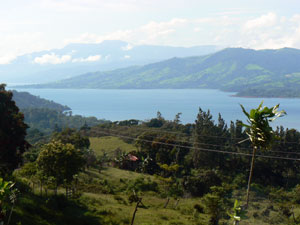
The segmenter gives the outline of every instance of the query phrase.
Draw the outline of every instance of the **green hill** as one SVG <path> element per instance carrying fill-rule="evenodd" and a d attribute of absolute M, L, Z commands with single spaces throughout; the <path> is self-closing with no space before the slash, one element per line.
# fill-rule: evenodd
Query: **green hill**
<path fill-rule="evenodd" d="M 14 90 L 12 91 L 13 95 L 13 99 L 16 103 L 16 104 L 20 109 L 33 108 L 45 108 L 52 109 L 58 111 L 72 110 L 67 106 L 64 106 L 60 104 L 53 101 L 48 100 L 41 98 L 37 96 L 31 95 L 30 93 L 26 92 L 19 92 Z"/>
<path fill-rule="evenodd" d="M 187 88 L 210 88 L 238 92 L 240 96 L 249 96 L 286 97 L 300 97 L 299 87 L 300 83 L 300 50 L 296 49 L 286 48 L 275 50 L 255 50 L 239 48 L 229 48 L 210 55 L 197 57 L 179 58 L 174 58 L 164 61 L 143 66 L 132 67 L 105 72 L 88 73 L 69 79 L 47 84 L 30 86 L 38 88 L 69 88 L 124 89 Z M 289 91 L 277 91 L 278 88 Z"/>

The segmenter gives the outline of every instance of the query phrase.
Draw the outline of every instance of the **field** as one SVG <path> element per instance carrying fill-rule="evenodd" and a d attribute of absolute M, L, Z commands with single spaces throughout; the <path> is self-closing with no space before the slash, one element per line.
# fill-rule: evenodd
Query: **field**
<path fill-rule="evenodd" d="M 100 155 L 104 153 L 105 151 L 108 155 L 112 156 L 115 150 L 118 149 L 119 149 L 124 152 L 129 152 L 137 149 L 136 148 L 134 145 L 133 145 L 125 142 L 119 138 L 117 137 L 106 136 L 104 137 L 91 137 L 89 138 L 90 142 L 90 148 L 94 150 L 96 154 L 96 155 Z"/>

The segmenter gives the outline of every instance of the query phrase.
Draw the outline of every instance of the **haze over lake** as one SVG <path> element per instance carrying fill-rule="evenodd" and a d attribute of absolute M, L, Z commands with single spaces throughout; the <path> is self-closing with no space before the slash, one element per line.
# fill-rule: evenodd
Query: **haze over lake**
<path fill-rule="evenodd" d="M 223 92 L 218 90 L 206 89 L 174 89 L 122 90 L 76 89 L 16 89 L 19 91 L 26 91 L 44 98 L 69 106 L 74 114 L 86 116 L 94 116 L 101 119 L 102 118 L 113 121 L 131 119 L 147 120 L 156 116 L 157 111 L 160 111 L 165 119 L 173 120 L 176 114 L 182 112 L 181 121 L 184 123 L 194 123 L 200 106 L 204 111 L 210 110 L 216 122 L 219 111 L 229 125 L 230 120 L 234 121 L 238 119 L 245 121 L 245 117 L 242 112 L 239 104 L 243 104 L 247 110 L 258 106 L 262 99 L 265 105 L 270 107 L 280 103 L 280 109 L 284 109 L 289 114 L 273 123 L 276 125 L 283 125 L 284 127 L 300 129 L 300 122 L 297 118 L 300 110 L 300 99 L 274 98 L 250 98 L 230 97 L 235 93 Z"/>

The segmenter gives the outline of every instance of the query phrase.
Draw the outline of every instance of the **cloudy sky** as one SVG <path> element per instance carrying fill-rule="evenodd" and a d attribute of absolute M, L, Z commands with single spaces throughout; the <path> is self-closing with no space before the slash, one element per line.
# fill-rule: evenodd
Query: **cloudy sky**
<path fill-rule="evenodd" d="M 60 48 L 70 43 L 98 43 L 104 40 L 124 40 L 134 45 L 147 44 L 181 46 L 208 45 L 218 45 L 228 47 L 242 47 L 259 49 L 289 47 L 300 48 L 300 5 L 299 0 L 25 0 L 11 0 L 7 1 L 1 0 L 0 15 L 0 60 L 2 64 L 10 61 L 18 55 L 47 49 Z"/>

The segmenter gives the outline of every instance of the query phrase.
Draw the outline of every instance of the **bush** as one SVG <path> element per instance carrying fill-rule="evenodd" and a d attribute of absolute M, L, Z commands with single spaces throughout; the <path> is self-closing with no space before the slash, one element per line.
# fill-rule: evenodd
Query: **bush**
<path fill-rule="evenodd" d="M 204 213 L 204 207 L 203 206 L 199 204 L 195 204 L 194 207 L 195 210 L 199 213 Z"/>
<path fill-rule="evenodd" d="M 202 196 L 207 193 L 209 192 L 211 186 L 217 186 L 221 185 L 221 179 L 217 171 L 211 170 L 200 170 L 195 172 L 197 173 L 193 176 L 191 176 L 185 177 L 184 182 L 184 186 L 185 190 L 192 194 L 194 196 Z"/>
<path fill-rule="evenodd" d="M 127 204 L 126 200 L 122 198 L 122 197 L 118 195 L 114 195 L 114 198 L 117 202 L 118 200 L 118 203 L 122 204 L 127 205 Z"/>
<path fill-rule="evenodd" d="M 264 187 L 263 186 L 259 184 L 254 183 L 252 184 L 251 185 L 251 189 L 257 196 L 264 197 L 266 195 L 266 191 Z"/>
<path fill-rule="evenodd" d="M 151 181 L 151 179 L 149 178 L 145 179 L 144 177 L 139 177 L 134 180 L 130 182 L 129 182 L 127 190 L 130 191 L 134 190 L 137 191 L 145 192 L 148 191 L 152 191 L 157 192 L 158 190 L 158 185 L 155 181 Z"/>

